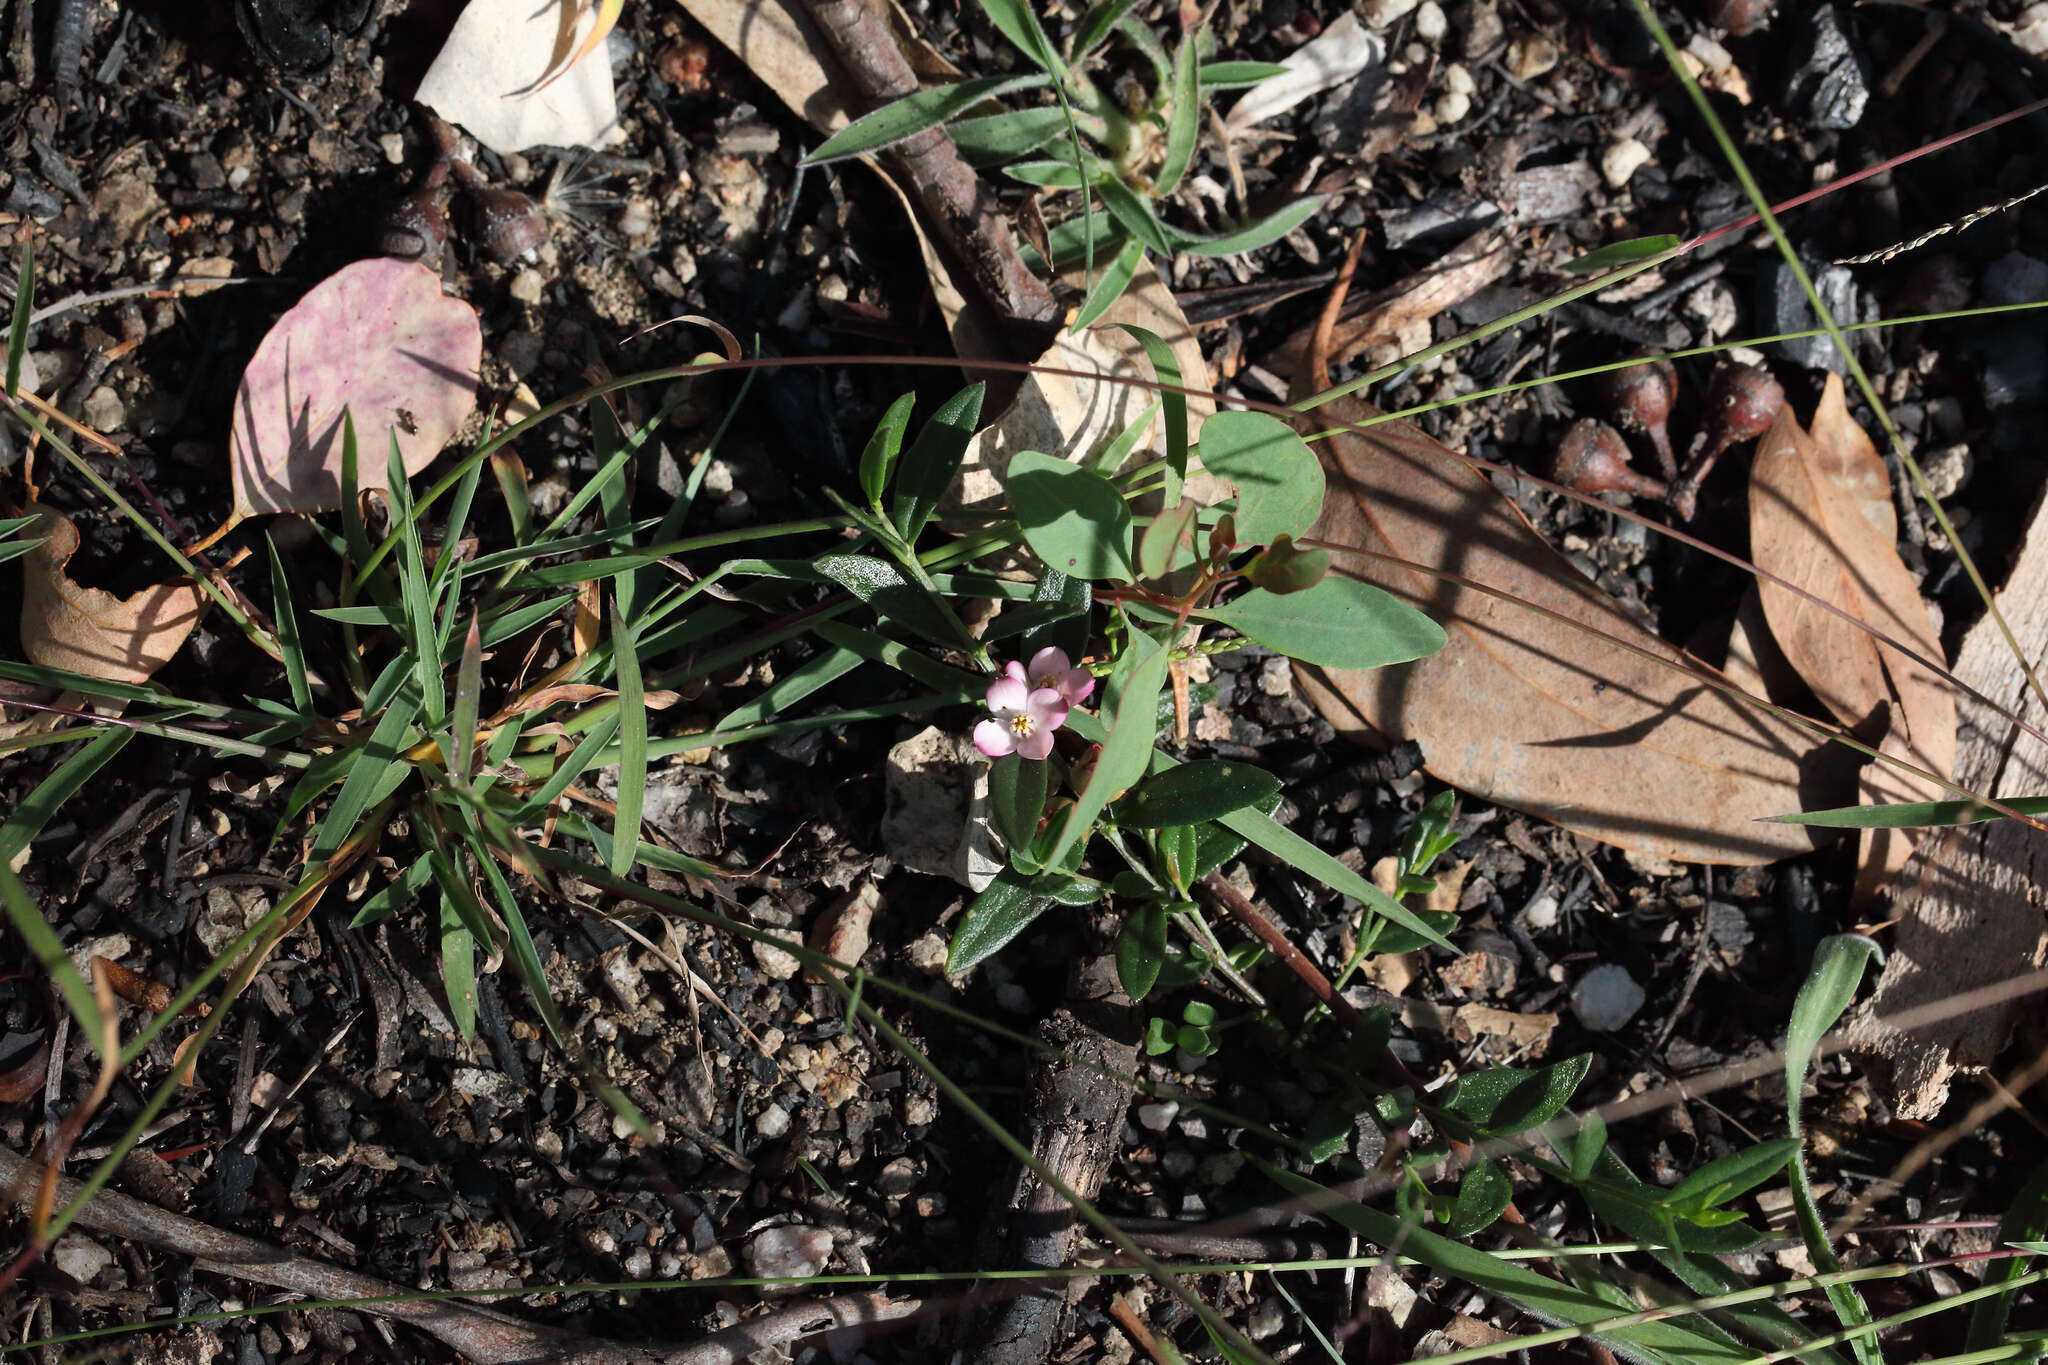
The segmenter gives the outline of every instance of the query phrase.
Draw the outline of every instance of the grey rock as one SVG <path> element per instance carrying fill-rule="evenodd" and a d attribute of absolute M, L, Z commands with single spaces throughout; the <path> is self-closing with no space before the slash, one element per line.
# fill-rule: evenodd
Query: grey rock
<path fill-rule="evenodd" d="M 1985 302 L 1991 306 L 2035 302 L 2048 298 L 2048 263 L 2017 251 L 2012 251 L 1994 261 L 1985 269 L 1982 286 Z"/>
<path fill-rule="evenodd" d="M 786 1225 L 768 1229 L 755 1236 L 747 1245 L 743 1254 L 750 1273 L 765 1278 L 803 1278 L 817 1275 L 830 1258 L 833 1248 L 832 1234 L 827 1230 L 797 1225 Z"/>
<path fill-rule="evenodd" d="M 1970 347 L 1982 357 L 1984 365 L 1982 383 L 1985 404 L 1992 409 L 2028 408 L 2040 405 L 2048 396 L 2048 328 L 2035 323 L 1998 328 L 1973 341 Z"/>
<path fill-rule="evenodd" d="M 1623 967 L 1605 963 L 1586 972 L 1572 988 L 1570 999 L 1573 1010 L 1584 1027 L 1594 1032 L 1608 1032 L 1620 1028 L 1632 1018 L 1645 1002 L 1645 993 Z"/>
<path fill-rule="evenodd" d="M 1758 275 L 1758 309 L 1767 330 L 1775 333 L 1808 330 L 1819 325 L 1795 274 L 1781 258 L 1771 261 Z M 1859 287 L 1850 268 L 1806 262 L 1819 297 L 1839 325 L 1876 319 L 1876 301 Z M 1807 368 L 1846 373 L 1847 366 L 1830 337 L 1824 336 L 1801 337 L 1775 344 L 1778 351 L 1786 359 Z"/>
<path fill-rule="evenodd" d="M 1171 1127 L 1179 1110 L 1178 1102 L 1168 1100 L 1140 1106 L 1136 1113 L 1142 1127 L 1153 1132 L 1165 1132 Z"/>
<path fill-rule="evenodd" d="M 56 1267 L 82 1284 L 90 1284 L 100 1272 L 114 1263 L 114 1255 L 98 1243 L 75 1232 L 61 1237 L 53 1249 L 51 1258 Z"/>
<path fill-rule="evenodd" d="M 1869 65 L 1851 37 L 1842 13 L 1833 5 L 1823 5 L 1808 15 L 1794 44 L 1795 57 L 1784 98 L 1784 108 L 1791 117 L 1810 128 L 1841 131 L 1855 127 L 1863 115 L 1870 98 Z"/>

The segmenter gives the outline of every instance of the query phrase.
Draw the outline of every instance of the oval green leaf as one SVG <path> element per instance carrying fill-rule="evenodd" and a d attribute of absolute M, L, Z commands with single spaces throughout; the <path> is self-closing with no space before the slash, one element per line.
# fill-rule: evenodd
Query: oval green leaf
<path fill-rule="evenodd" d="M 1235 534 L 1239 545 L 1268 545 L 1281 535 L 1300 536 L 1312 528 L 1322 508 L 1326 481 L 1320 461 L 1291 427 L 1267 413 L 1227 411 L 1213 414 L 1202 426 L 1198 452 L 1202 467 L 1236 489 Z"/>
<path fill-rule="evenodd" d="M 1279 793 L 1281 784 L 1275 776 L 1244 762 L 1211 760 L 1184 763 L 1148 778 L 1117 804 L 1117 823 L 1140 828 L 1192 825 L 1263 803 Z"/>
<path fill-rule="evenodd" d="M 1130 551 L 1132 517 L 1122 496 L 1110 481 L 1058 458 L 1027 450 L 1013 456 L 1007 475 L 1010 500 L 1026 542 L 1048 567 L 1066 575 L 1087 580 L 1133 581 L 1134 573 Z"/>
<path fill-rule="evenodd" d="M 1436 1106 L 1447 1117 L 1484 1136 L 1507 1136 L 1544 1122 L 1561 1112 L 1590 1069 L 1592 1057 L 1588 1052 L 1541 1069 L 1493 1068 L 1463 1076 L 1441 1091 Z"/>
<path fill-rule="evenodd" d="M 1443 630 L 1419 610 L 1360 580 L 1331 576 L 1302 592 L 1279 595 L 1257 588 L 1224 605 L 1198 613 L 1294 659 L 1319 666 L 1341 668 L 1372 668 L 1410 661 L 1434 653 L 1447 642 Z"/>

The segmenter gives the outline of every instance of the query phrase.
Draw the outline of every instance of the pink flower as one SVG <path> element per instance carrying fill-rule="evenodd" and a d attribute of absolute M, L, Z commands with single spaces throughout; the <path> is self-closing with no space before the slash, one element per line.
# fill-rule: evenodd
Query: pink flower
<path fill-rule="evenodd" d="M 1066 721 L 1070 704 L 1060 691 L 1050 687 L 1031 688 L 1027 683 L 1024 665 L 1013 660 L 986 691 L 986 703 L 994 718 L 978 723 L 972 735 L 977 748 L 988 757 L 1000 757 L 1014 752 L 1027 759 L 1042 760 L 1050 754 L 1054 734 Z"/>
<path fill-rule="evenodd" d="M 1082 704 L 1095 688 L 1095 677 L 1085 669 L 1072 667 L 1068 655 L 1058 647 L 1046 647 L 1032 657 L 1025 674 L 1033 688 L 1056 690 L 1070 706 Z"/>

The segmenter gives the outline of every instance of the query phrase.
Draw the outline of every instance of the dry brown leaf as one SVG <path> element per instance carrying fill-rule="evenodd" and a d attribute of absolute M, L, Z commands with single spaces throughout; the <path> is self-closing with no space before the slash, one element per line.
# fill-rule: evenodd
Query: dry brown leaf
<path fill-rule="evenodd" d="M 23 650 L 34 664 L 120 683 L 142 684 L 175 655 L 198 622 L 204 600 L 199 587 L 180 579 L 118 598 L 102 589 L 80 587 L 64 571 L 79 545 L 79 532 L 69 518 L 48 509 L 39 509 L 40 522 L 29 534 L 44 537 L 42 544 L 22 558 L 24 567 L 20 633 Z"/>
<path fill-rule="evenodd" d="M 2048 962 L 2040 888 L 2048 883 L 2048 835 L 2017 820 L 1996 820 L 1929 833 L 1895 882 L 1890 952 L 1870 1002 L 1849 1021 L 1848 1034 L 1857 1050 L 1876 1060 L 1900 1118 L 1931 1119 L 1940 1114 L 1957 1071 L 1982 1071 L 2004 1047 L 2016 1019 L 2040 1008 L 2031 995 L 1960 1004 L 1972 991 L 1994 990 Z M 2040 730 L 2048 721 L 1996 623 L 1986 617 L 1966 633 L 1952 669 L 1958 680 L 1990 701 L 1960 693 L 1954 775 L 1963 787 L 2000 796 L 2036 795 L 2048 790 L 2048 744 L 2018 728 L 2008 716 L 2020 716 Z M 2039 508 L 1997 602 L 2026 659 L 2048 658 L 2048 520 Z"/>
<path fill-rule="evenodd" d="M 785 105 L 821 132 L 832 133 L 851 121 L 847 109 L 833 89 L 827 72 L 830 48 L 795 0 L 678 0 L 684 10 L 722 44 L 740 58 Z M 915 25 L 897 4 L 876 4 L 917 75 L 930 83 L 958 79 L 959 71 L 937 50 L 918 37 Z"/>
<path fill-rule="evenodd" d="M 1771 632 L 1792 665 L 1839 721 L 1880 742 L 1883 751 L 1947 778 L 1956 752 L 1954 698 L 1940 674 L 1859 628 L 1860 621 L 1938 661 L 1942 650 L 1916 582 L 1898 555 L 1889 480 L 1874 447 L 1848 416 L 1839 377 L 1830 376 L 1810 437 L 1786 407 L 1758 444 L 1750 486 L 1751 553 L 1757 566 L 1839 608 L 1854 620 L 1833 613 L 1769 580 L 1759 581 L 1759 595 Z M 1870 897 L 1905 863 L 1914 842 L 1912 830 L 1872 830 L 1862 835 L 1857 876 L 1858 900 Z M 1943 792 L 1938 785 L 1875 762 L 1862 773 L 1861 786 L 1865 803 L 1931 800 Z"/>
<path fill-rule="evenodd" d="M 1308 697 L 1340 731 L 1419 740 L 1428 770 L 1451 785 L 1609 843 L 1681 861 L 1752 865 L 1807 851 L 1819 835 L 1801 826 L 1759 823 L 1762 818 L 1846 797 L 1851 780 L 1842 750 L 1762 711 L 1739 704 L 1691 674 L 1713 672 L 1637 624 L 1540 538 L 1510 501 L 1461 459 L 1406 423 L 1385 423 L 1362 433 L 1344 431 L 1323 444 L 1331 488 L 1316 536 L 1472 578 L 1519 600 L 1508 601 L 1401 567 L 1351 557 L 1344 568 L 1428 612 L 1451 636 L 1445 650 L 1413 664 L 1369 672 L 1297 667 Z M 1377 417 L 1379 411 L 1357 399 L 1337 399 L 1307 417 L 1318 428 Z M 1527 609 L 1529 602 L 1626 643 L 1650 658 Z"/>

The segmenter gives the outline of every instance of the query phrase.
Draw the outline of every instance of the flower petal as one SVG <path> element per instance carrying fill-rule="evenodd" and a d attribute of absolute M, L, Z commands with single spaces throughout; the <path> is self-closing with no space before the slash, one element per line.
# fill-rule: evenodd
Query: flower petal
<path fill-rule="evenodd" d="M 1085 701 L 1094 691 L 1097 680 L 1087 669 L 1075 668 L 1066 672 L 1058 689 L 1070 704 L 1077 705 Z"/>
<path fill-rule="evenodd" d="M 1032 691 L 1027 702 L 1027 710 L 1034 723 L 1034 730 L 1046 733 L 1056 730 L 1065 723 L 1070 708 L 1068 703 L 1061 693 L 1051 688 L 1043 688 Z"/>
<path fill-rule="evenodd" d="M 1044 760 L 1049 754 L 1053 745 L 1053 732 L 1050 727 L 1040 726 L 1016 744 L 1016 752 L 1023 758 L 1033 760 Z"/>
<path fill-rule="evenodd" d="M 1006 673 L 989 684 L 985 696 L 986 704 L 999 718 L 1024 712 L 1031 691 L 1021 677 L 1012 677 Z"/>
<path fill-rule="evenodd" d="M 1063 675 L 1071 668 L 1071 660 L 1065 651 L 1055 646 L 1048 646 L 1036 652 L 1032 657 L 1026 671 L 1027 677 L 1038 685 L 1051 685 L 1042 680 Z"/>
<path fill-rule="evenodd" d="M 1009 754 L 1019 748 L 1011 728 L 994 720 L 985 720 L 977 724 L 973 732 L 973 741 L 980 752 L 989 757 L 1001 757 Z M 1048 732 L 1046 736 L 1048 747 L 1050 743 L 1050 736 Z M 1043 752 L 1035 757 L 1043 758 Z"/>
<path fill-rule="evenodd" d="M 1005 665 L 1003 671 L 1005 675 L 1020 681 L 1029 682 L 1027 673 L 1024 666 L 1020 661 L 1012 660 Z"/>

